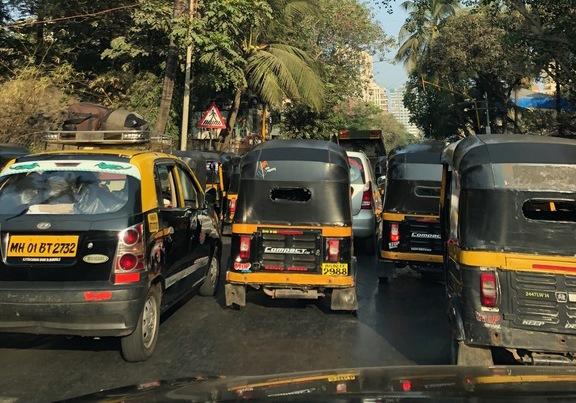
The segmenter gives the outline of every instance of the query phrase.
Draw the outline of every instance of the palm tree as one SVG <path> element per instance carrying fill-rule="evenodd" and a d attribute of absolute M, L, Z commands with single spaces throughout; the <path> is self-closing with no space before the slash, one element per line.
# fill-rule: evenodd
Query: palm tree
<path fill-rule="evenodd" d="M 455 14 L 459 6 L 459 0 L 430 0 L 424 3 L 407 0 L 402 3 L 401 7 L 408 11 L 409 15 L 407 20 L 401 28 L 399 35 L 399 40 L 400 46 L 395 57 L 395 61 L 403 62 L 408 72 L 413 71 L 419 58 L 426 53 L 430 44 L 437 35 L 439 27 L 445 19 Z"/>
<path fill-rule="evenodd" d="M 236 88 L 232 107 L 228 119 L 227 125 L 229 129 L 234 128 L 242 96 L 248 89 L 258 96 L 266 106 L 280 107 L 288 99 L 301 101 L 315 110 L 320 110 L 323 102 L 323 83 L 314 67 L 314 61 L 305 51 L 290 45 L 279 43 L 268 43 L 263 31 L 255 29 L 248 32 L 242 44 L 242 53 L 246 62 L 241 73 L 244 82 Z M 305 12 L 309 4 L 307 1 L 297 0 L 277 0 L 271 2 L 271 6 L 276 11 L 280 21 L 294 18 L 300 13 Z"/>

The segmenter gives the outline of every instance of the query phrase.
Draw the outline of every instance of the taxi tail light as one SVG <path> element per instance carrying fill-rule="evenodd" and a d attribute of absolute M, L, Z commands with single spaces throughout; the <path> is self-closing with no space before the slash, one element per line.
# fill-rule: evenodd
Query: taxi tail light
<path fill-rule="evenodd" d="M 248 260 L 250 259 L 251 251 L 251 240 L 249 235 L 242 235 L 241 234 L 240 239 L 239 258 L 244 261 Z"/>
<path fill-rule="evenodd" d="M 327 260 L 330 262 L 338 262 L 340 257 L 340 240 L 338 239 L 327 239 Z"/>
<path fill-rule="evenodd" d="M 370 183 L 368 183 L 367 187 L 368 188 L 364 190 L 362 197 L 361 209 L 372 209 L 373 205 L 373 199 L 372 188 Z"/>
<path fill-rule="evenodd" d="M 145 268 L 145 263 L 144 254 L 145 248 L 143 224 L 140 223 L 123 230 L 119 232 L 118 237 L 117 249 L 114 261 L 114 284 L 125 284 L 139 282 L 141 278 L 141 273 Z"/>
<path fill-rule="evenodd" d="M 482 306 L 487 307 L 496 307 L 498 294 L 496 273 L 493 271 L 486 271 L 480 273 L 480 292 L 481 302 Z"/>
<path fill-rule="evenodd" d="M 389 237 L 391 242 L 398 242 L 400 239 L 399 228 L 399 224 L 397 223 L 392 223 L 390 226 L 390 232 Z"/>

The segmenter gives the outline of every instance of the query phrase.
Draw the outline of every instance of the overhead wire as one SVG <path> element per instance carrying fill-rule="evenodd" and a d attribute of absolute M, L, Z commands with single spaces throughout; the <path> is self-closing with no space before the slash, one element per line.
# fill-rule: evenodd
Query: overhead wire
<path fill-rule="evenodd" d="M 0 26 L 2 28 L 8 28 L 12 29 L 17 28 L 42 24 L 53 24 L 59 22 L 81 18 L 87 18 L 110 13 L 135 7 L 139 6 L 139 2 L 134 4 L 126 5 L 97 11 L 93 12 L 80 14 L 69 16 L 55 18 L 46 20 L 18 21 Z"/>

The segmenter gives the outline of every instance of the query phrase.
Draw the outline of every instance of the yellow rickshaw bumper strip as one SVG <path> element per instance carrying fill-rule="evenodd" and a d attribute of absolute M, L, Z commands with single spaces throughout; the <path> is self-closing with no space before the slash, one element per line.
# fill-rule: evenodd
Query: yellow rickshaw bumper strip
<path fill-rule="evenodd" d="M 258 228 L 275 229 L 284 229 L 307 230 L 321 230 L 323 237 L 352 237 L 352 227 L 330 227 L 322 226 L 324 227 L 306 226 L 296 226 L 257 224 L 232 224 L 232 234 L 252 234 L 258 232 Z"/>
<path fill-rule="evenodd" d="M 443 255 L 438 255 L 419 253 L 395 252 L 385 251 L 381 251 L 381 258 L 388 260 L 399 261 L 409 261 L 429 263 L 443 263 Z"/>
<path fill-rule="evenodd" d="M 450 258 L 456 262 L 463 265 L 475 267 L 486 267 L 507 270 L 544 273 L 576 275 L 576 257 L 568 256 L 556 256 L 515 253 L 484 251 L 466 251 L 454 246 L 449 246 L 449 252 Z"/>
<path fill-rule="evenodd" d="M 287 285 L 310 286 L 339 287 L 353 287 L 355 283 L 353 276 L 332 276 L 315 274 L 285 273 L 242 273 L 227 271 L 226 280 L 231 283 L 244 284 L 275 285 Z"/>
<path fill-rule="evenodd" d="M 394 213 L 384 212 L 382 215 L 382 219 L 386 221 L 400 222 L 404 221 L 408 218 L 413 219 L 431 221 L 439 221 L 439 215 L 428 215 L 414 214 Z"/>

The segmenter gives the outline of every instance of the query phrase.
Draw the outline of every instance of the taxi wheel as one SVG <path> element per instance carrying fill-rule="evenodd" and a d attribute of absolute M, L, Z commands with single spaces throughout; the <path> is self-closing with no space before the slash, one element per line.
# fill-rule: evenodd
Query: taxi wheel
<path fill-rule="evenodd" d="M 218 281 L 220 277 L 220 266 L 218 258 L 218 251 L 215 251 L 214 255 L 212 256 L 206 277 L 199 290 L 199 294 L 203 296 L 211 296 L 215 295 L 217 289 Z"/>
<path fill-rule="evenodd" d="M 160 312 L 161 292 L 160 287 L 156 285 L 151 287 L 146 298 L 136 329 L 133 333 L 121 339 L 121 344 L 122 354 L 125 360 L 129 362 L 135 362 L 144 361 L 151 357 L 156 347 L 158 337 L 160 321 Z"/>

